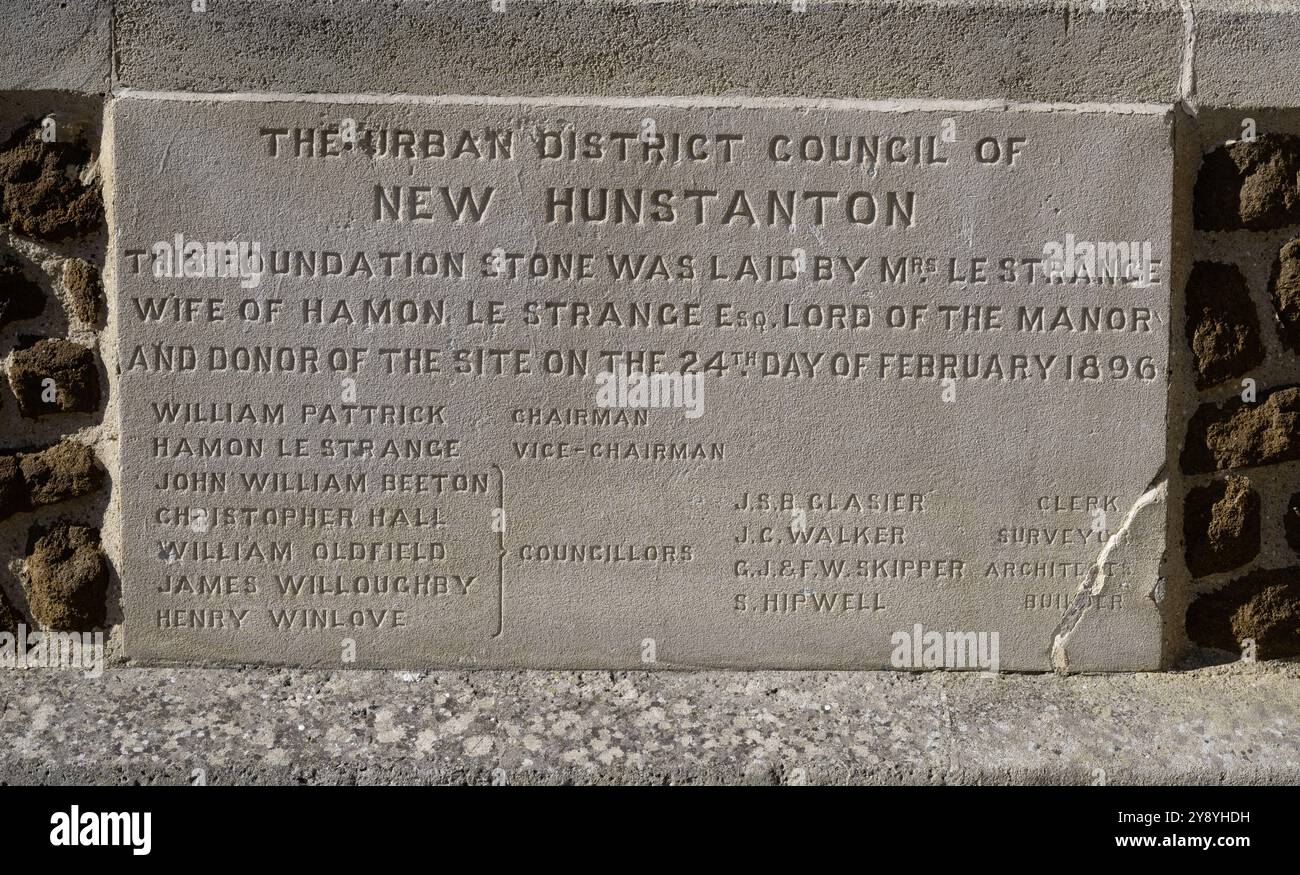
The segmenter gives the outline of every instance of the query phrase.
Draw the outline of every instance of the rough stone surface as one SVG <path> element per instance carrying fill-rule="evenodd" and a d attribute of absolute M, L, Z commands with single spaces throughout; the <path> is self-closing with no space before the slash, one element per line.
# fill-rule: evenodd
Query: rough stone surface
<path fill-rule="evenodd" d="M 850 97 L 1172 102 L 1177 97 L 1184 33 L 1179 5 L 1171 0 L 1110 0 L 1103 15 L 1042 0 L 961 0 L 955 3 L 810 1 L 803 13 L 767 0 L 706 0 L 694 3 L 510 0 L 500 12 L 481 0 L 387 3 L 379 15 L 370 0 L 311 0 L 290 4 L 243 0 L 210 3 L 206 14 L 190 15 L 155 0 L 118 0 L 115 36 L 118 83 L 131 88 L 180 90 L 523 95 L 582 94 L 613 96 L 708 94 Z"/>
<path fill-rule="evenodd" d="M 1254 639 L 1258 659 L 1270 659 L 1300 656 L 1300 566 L 1286 568 L 1257 570 L 1233 581 L 1220 589 L 1200 597 L 1189 607 L 1186 624 L 1189 637 L 1200 645 L 1237 652 L 1245 639 Z"/>
<path fill-rule="evenodd" d="M 7 632 L 14 633 L 18 625 L 23 622 L 22 618 L 16 609 L 10 602 L 6 594 L 0 590 L 0 632 Z"/>
<path fill-rule="evenodd" d="M 1108 784 L 1296 784 L 1300 778 L 1300 666 L 1283 663 L 1234 664 L 1169 673 L 1070 677 L 850 672 L 440 672 L 428 674 L 217 669 L 112 669 L 93 679 L 71 671 L 0 672 L 0 782 L 187 784 L 201 768 L 208 784 L 338 783 L 517 784 L 770 784 L 803 781 L 812 784 L 1093 784 L 1100 769 Z"/>
<path fill-rule="evenodd" d="M 107 560 L 101 548 L 98 531 L 83 526 L 60 525 L 38 536 L 27 559 L 27 589 L 29 604 L 33 617 L 45 628 L 69 631 L 87 631 L 104 626 L 106 613 L 109 572 Z"/>
<path fill-rule="evenodd" d="M 38 317 L 45 310 L 45 296 L 41 288 L 9 253 L 2 253 L 0 257 L 0 329 L 10 323 Z"/>
<path fill-rule="evenodd" d="M 1300 554 L 1300 491 L 1290 497 L 1284 518 L 1284 529 L 1286 540 L 1293 552 Z"/>
<path fill-rule="evenodd" d="M 0 456 L 0 520 L 13 514 L 30 509 L 30 499 L 28 487 L 23 475 L 18 456 Z"/>
<path fill-rule="evenodd" d="M 1196 99 L 1206 107 L 1300 107 L 1300 73 L 1295 62 L 1295 46 L 1300 43 L 1300 10 L 1290 0 L 1191 0 L 1189 7 L 1194 13 L 1195 26 L 1194 83 Z"/>
<path fill-rule="evenodd" d="M 72 258 L 64 269 L 63 281 L 68 293 L 68 306 L 70 314 L 80 321 L 92 326 L 98 325 L 103 319 L 104 301 L 102 285 L 98 269 L 89 262 L 78 258 Z"/>
<path fill-rule="evenodd" d="M 88 446 L 74 441 L 63 441 L 54 446 L 36 453 L 22 455 L 19 462 L 31 506 L 42 506 L 89 494 L 99 489 L 103 482 L 103 472 L 95 461 L 94 454 Z"/>
<path fill-rule="evenodd" d="M 1203 404 L 1189 422 L 1187 436 L 1181 457 L 1182 469 L 1188 473 L 1205 473 L 1300 459 L 1300 387 L 1280 387 L 1258 397 L 1256 402 L 1250 404 L 1236 397 L 1221 405 Z"/>
<path fill-rule="evenodd" d="M 1283 246 L 1275 263 L 1270 281 L 1270 294 L 1282 342 L 1293 351 L 1300 353 L 1300 238 L 1296 238 Z"/>
<path fill-rule="evenodd" d="M 1231 230 L 1236 229 L 1267 230 L 1300 223 L 1300 137 L 1267 133 L 1250 142 L 1237 142 L 1219 147 L 1204 157 L 1195 188 L 1194 212 L 1196 228 L 1203 230 Z"/>
<path fill-rule="evenodd" d="M 1258 321 L 1244 276 L 1235 265 L 1203 261 L 1195 263 L 1187 287 L 1187 336 L 1192 348 L 1197 375 L 1197 387 L 1204 388 L 1243 374 L 1264 360 L 1264 349 L 1260 341 Z"/>
<path fill-rule="evenodd" d="M 111 15 L 113 0 L 7 0 L 4 21 L 4 52 L 0 54 L 0 81 L 9 89 L 66 91 L 105 93 L 109 89 L 111 70 Z"/>
<path fill-rule="evenodd" d="M 0 456 L 0 521 L 16 513 L 93 493 L 103 484 L 104 473 L 96 463 L 92 449 L 75 441 L 66 440 L 38 452 Z"/>
<path fill-rule="evenodd" d="M 18 128 L 0 150 L 0 222 L 22 235 L 43 240 L 59 241 L 85 234 L 101 226 L 103 209 L 97 185 L 83 183 L 79 175 L 92 160 L 91 150 L 81 141 L 43 143 L 38 122 Z"/>
<path fill-rule="evenodd" d="M 100 389 L 97 360 L 93 350 L 70 341 L 46 338 L 39 341 L 30 347 L 15 351 L 11 359 L 9 379 L 23 416 L 36 417 L 52 413 L 93 412 L 100 407 Z M 48 379 L 54 380 L 54 399 L 46 402 L 44 383 Z"/>
<path fill-rule="evenodd" d="M 1184 521 L 1187 566 L 1194 577 L 1231 570 L 1245 564 L 1258 554 L 1260 546 L 1260 499 L 1245 477 L 1229 476 L 1205 486 L 1191 489 L 1187 494 Z"/>

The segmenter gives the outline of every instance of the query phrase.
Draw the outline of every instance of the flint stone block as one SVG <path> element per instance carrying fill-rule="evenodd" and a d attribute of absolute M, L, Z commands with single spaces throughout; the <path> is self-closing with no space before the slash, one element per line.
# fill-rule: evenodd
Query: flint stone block
<path fill-rule="evenodd" d="M 66 631 L 89 631 L 103 626 L 106 614 L 109 577 L 108 562 L 100 546 L 99 533 L 88 527 L 72 525 L 60 525 L 41 535 L 36 541 L 27 559 L 27 593 L 32 615 L 45 628 Z"/>
<path fill-rule="evenodd" d="M 22 617 L 10 602 L 6 594 L 0 590 L 0 632 L 8 632 L 12 634 L 16 632 L 18 625 L 23 622 Z"/>
<path fill-rule="evenodd" d="M 1213 262 L 1195 262 L 1187 288 L 1187 336 L 1192 349 L 1197 373 L 1197 387 L 1207 388 L 1230 378 L 1243 375 L 1264 360 L 1264 349 L 1260 341 L 1259 325 L 1246 281 L 1237 266 Z"/>
<path fill-rule="evenodd" d="M 1284 517 L 1284 530 L 1287 543 L 1293 552 L 1300 554 L 1300 491 L 1290 496 Z"/>
<path fill-rule="evenodd" d="M 1270 295 L 1282 342 L 1294 352 L 1300 353 L 1300 237 L 1285 244 L 1280 251 L 1270 279 Z"/>
<path fill-rule="evenodd" d="M 1244 642 L 1254 641 L 1256 658 L 1272 659 L 1300 656 L 1300 567 L 1258 570 L 1235 580 L 1222 588 L 1198 598 L 1189 608 L 1186 623 L 1187 633 L 1192 640 L 1202 645 L 1230 651 L 1241 651 Z"/>
<path fill-rule="evenodd" d="M 103 484 L 103 473 L 96 463 L 93 452 L 86 445 L 73 441 L 63 441 L 39 452 L 0 456 L 0 520 L 20 512 L 93 493 Z"/>
<path fill-rule="evenodd" d="M 90 263 L 82 259 L 72 258 L 65 267 L 63 281 L 68 293 L 68 306 L 70 314 L 80 321 L 92 326 L 98 325 L 102 320 L 104 305 L 102 284 L 98 269 Z"/>
<path fill-rule="evenodd" d="M 48 242 L 58 242 L 85 235 L 101 226 L 103 218 L 103 206 L 97 184 L 81 179 L 81 174 L 94 159 L 90 148 L 82 139 L 42 141 L 39 123 L 34 121 L 17 129 L 0 148 L 0 223 L 21 235 Z"/>
<path fill-rule="evenodd" d="M 35 318 L 43 313 L 45 306 L 45 295 L 39 284 L 35 282 L 12 256 L 0 253 L 0 329 L 10 323 Z"/>
<path fill-rule="evenodd" d="M 0 520 L 13 514 L 30 508 L 30 496 L 17 456 L 0 456 Z"/>
<path fill-rule="evenodd" d="M 1194 577 L 1231 570 L 1247 563 L 1258 554 L 1260 546 L 1260 498 L 1244 477 L 1231 476 L 1204 486 L 1191 489 L 1187 495 L 1184 522 L 1187 564 Z"/>
<path fill-rule="evenodd" d="M 35 507 L 52 504 L 93 493 L 103 484 L 103 472 L 96 463 L 93 452 L 88 446 L 74 441 L 66 440 L 40 452 L 19 456 L 19 465 L 31 505 Z"/>
<path fill-rule="evenodd" d="M 1190 420 L 1181 459 L 1182 469 L 1192 475 L 1289 461 L 1300 458 L 1300 387 L 1280 387 L 1258 396 L 1254 403 L 1235 398 L 1220 405 L 1203 404 Z"/>
<path fill-rule="evenodd" d="M 1201 230 L 1270 230 L 1300 223 L 1300 137 L 1267 133 L 1251 141 L 1240 141 L 1221 146 L 1204 156 L 1195 187 L 1194 206 L 1195 226 Z"/>
<path fill-rule="evenodd" d="M 23 416 L 34 418 L 53 413 L 94 412 L 100 407 L 100 388 L 97 361 L 94 350 L 66 340 L 47 338 L 14 353 L 11 360 L 9 379 Z"/>

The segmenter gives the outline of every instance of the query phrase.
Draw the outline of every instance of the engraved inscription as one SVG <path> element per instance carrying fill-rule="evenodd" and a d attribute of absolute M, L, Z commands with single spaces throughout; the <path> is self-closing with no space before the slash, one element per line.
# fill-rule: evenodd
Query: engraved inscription
<path fill-rule="evenodd" d="M 1167 194 L 1143 189 L 1169 172 L 1168 119 L 1152 114 L 590 105 L 189 101 L 141 97 L 116 102 L 114 237 L 122 429 L 123 580 L 128 654 L 145 659 L 407 666 L 682 667 L 926 667 L 893 659 L 898 636 L 964 630 L 1000 641 L 1001 668 L 1050 669 L 1053 632 L 1097 572 L 1113 583 L 1090 604 L 1100 625 L 1114 614 L 1116 635 L 1146 634 L 1143 572 L 1105 549 L 1163 460 L 1169 318 Z"/>

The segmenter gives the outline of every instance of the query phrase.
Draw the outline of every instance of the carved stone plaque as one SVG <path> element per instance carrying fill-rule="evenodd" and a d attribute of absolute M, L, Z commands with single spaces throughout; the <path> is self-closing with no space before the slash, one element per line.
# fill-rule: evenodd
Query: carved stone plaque
<path fill-rule="evenodd" d="M 1159 664 L 1169 290 L 1169 118 L 1160 111 L 1122 113 L 741 104 L 415 101 L 399 103 L 197 101 L 140 96 L 114 102 L 113 245 L 122 429 L 120 496 L 126 654 L 144 660 L 417 666 L 1137 669 Z"/>

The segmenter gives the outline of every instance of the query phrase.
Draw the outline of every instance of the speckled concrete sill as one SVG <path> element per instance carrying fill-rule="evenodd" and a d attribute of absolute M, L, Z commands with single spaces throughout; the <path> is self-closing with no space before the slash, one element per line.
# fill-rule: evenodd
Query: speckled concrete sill
<path fill-rule="evenodd" d="M 736 673 L 476 672 L 316 672 L 246 669 L 114 669 L 93 680 L 61 671 L 4 672 L 0 677 L 0 781 L 8 783 L 274 784 L 319 783 L 537 784 L 790 783 L 827 784 L 1291 784 L 1300 782 L 1300 663 L 1276 662 L 1214 666 L 1168 673 L 1091 676 L 773 672 Z"/>

